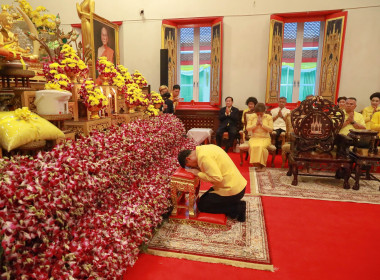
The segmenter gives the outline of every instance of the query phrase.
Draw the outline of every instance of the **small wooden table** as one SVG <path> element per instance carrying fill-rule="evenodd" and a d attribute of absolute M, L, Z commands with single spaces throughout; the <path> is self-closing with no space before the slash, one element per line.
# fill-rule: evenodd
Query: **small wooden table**
<path fill-rule="evenodd" d="M 171 198 L 173 206 L 172 216 L 176 216 L 179 208 L 184 208 L 188 210 L 188 215 L 191 217 L 197 217 L 196 206 L 196 201 L 199 195 L 200 181 L 198 177 L 191 173 L 180 167 L 176 171 L 172 176 L 170 185 L 171 187 Z M 186 201 L 185 195 L 188 194 L 188 201 Z"/>
<path fill-rule="evenodd" d="M 374 175 L 370 174 L 370 171 L 373 166 L 379 166 L 380 164 L 380 155 L 378 154 L 361 154 L 359 151 L 355 152 L 351 151 L 350 156 L 354 162 L 354 166 L 351 170 L 355 173 L 354 174 L 353 178 L 355 179 L 355 183 L 353 187 L 354 190 L 359 190 L 360 186 L 360 180 L 362 176 L 362 172 L 364 169 L 366 173 L 365 176 L 365 180 L 375 180 L 380 182 L 380 180 L 376 177 Z M 379 189 L 380 191 L 380 186 Z"/>
<path fill-rule="evenodd" d="M 379 140 L 377 135 L 378 131 L 366 130 L 351 129 L 348 135 L 350 137 L 353 139 L 353 148 L 349 154 L 354 163 L 352 169 L 354 171 L 354 175 L 355 183 L 353 187 L 354 190 L 359 190 L 360 186 L 360 179 L 362 176 L 362 171 L 365 170 L 366 174 L 364 179 L 369 180 L 374 179 L 372 180 L 380 181 L 380 180 L 370 173 L 371 167 L 380 165 L 380 155 L 378 152 L 378 145 Z M 368 149 L 359 149 L 360 141 L 368 146 Z"/>

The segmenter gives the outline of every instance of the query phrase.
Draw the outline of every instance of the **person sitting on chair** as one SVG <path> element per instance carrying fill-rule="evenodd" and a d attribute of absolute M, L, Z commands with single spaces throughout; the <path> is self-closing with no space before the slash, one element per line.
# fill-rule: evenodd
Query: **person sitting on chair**
<path fill-rule="evenodd" d="M 258 102 L 258 100 L 254 97 L 249 97 L 246 101 L 246 105 L 249 107 L 245 109 L 242 114 L 242 120 L 241 120 L 244 127 L 245 121 L 244 114 L 247 112 L 253 112 L 254 110 L 254 108 Z"/>
<path fill-rule="evenodd" d="M 221 146 L 223 136 L 224 132 L 228 132 L 228 142 L 225 148 L 225 151 L 228 152 L 229 148 L 233 146 L 233 143 L 238 133 L 238 129 L 237 127 L 239 119 L 239 109 L 232 106 L 233 102 L 233 97 L 226 97 L 225 99 L 226 107 L 224 107 L 220 110 L 219 115 L 220 124 L 218 129 L 216 133 L 216 141 L 218 146 Z"/>
<path fill-rule="evenodd" d="M 281 148 L 282 144 L 279 140 L 279 138 L 282 132 L 286 132 L 286 124 L 285 120 L 286 116 L 290 113 L 289 109 L 285 108 L 286 102 L 286 97 L 280 97 L 278 101 L 278 105 L 280 106 L 271 110 L 271 114 L 273 118 L 273 128 L 276 133 L 275 138 L 275 145 L 278 151 Z"/>
<path fill-rule="evenodd" d="M 345 108 L 345 120 L 340 131 L 339 130 L 339 134 L 347 135 L 350 131 L 350 129 L 365 129 L 365 122 L 363 116 L 359 113 L 354 111 L 357 105 L 356 102 L 356 98 L 352 97 L 348 97 L 346 101 Z"/>
<path fill-rule="evenodd" d="M 371 105 L 369 106 L 364 108 L 362 114 L 364 118 L 366 129 L 371 129 L 370 127 L 371 123 L 371 119 L 374 113 L 375 113 L 380 110 L 380 106 L 378 106 L 380 101 L 380 92 L 374 92 L 370 97 Z"/>
<path fill-rule="evenodd" d="M 347 98 L 344 96 L 340 97 L 337 99 L 337 104 L 339 108 L 339 109 L 343 110 L 345 109 L 345 105 Z"/>
<path fill-rule="evenodd" d="M 209 145 L 196 146 L 195 150 L 182 150 L 178 156 L 178 160 L 182 168 L 188 167 L 187 171 L 197 176 L 202 180 L 208 182 L 213 183 L 213 186 L 205 193 L 201 196 L 197 204 L 199 211 L 207 213 L 224 214 L 233 219 L 244 222 L 246 218 L 246 202 L 241 200 L 245 193 L 245 189 L 248 181 L 243 177 L 230 157 L 220 147 L 210 144 Z"/>
<path fill-rule="evenodd" d="M 265 113 L 266 108 L 264 103 L 258 103 L 255 107 L 255 113 L 253 114 L 247 115 L 247 132 L 252 131 L 252 133 L 249 142 L 250 165 L 256 167 L 256 172 L 261 172 L 265 170 L 265 168 L 268 156 L 268 152 L 267 147 L 271 145 L 271 139 L 270 134 L 273 130 L 273 120 L 271 115 Z"/>

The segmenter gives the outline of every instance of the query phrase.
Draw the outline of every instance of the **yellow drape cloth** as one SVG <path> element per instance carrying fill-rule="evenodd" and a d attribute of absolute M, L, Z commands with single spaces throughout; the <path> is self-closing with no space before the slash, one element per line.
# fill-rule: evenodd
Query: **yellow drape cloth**
<path fill-rule="evenodd" d="M 265 166 L 267 161 L 268 156 L 268 152 L 267 148 L 271 143 L 270 133 L 273 129 L 273 117 L 267 114 L 264 114 L 262 120 L 263 126 L 257 126 L 257 122 L 258 118 L 257 114 L 251 114 L 247 116 L 247 130 L 252 132 L 249 142 L 250 163 L 259 163 Z"/>
<path fill-rule="evenodd" d="M 371 106 L 369 106 L 364 108 L 362 113 L 365 123 L 366 129 L 371 129 L 370 126 L 371 126 L 370 122 L 373 114 L 374 114 L 374 108 Z M 376 111 L 379 111 L 380 109 L 380 107 L 377 107 Z"/>

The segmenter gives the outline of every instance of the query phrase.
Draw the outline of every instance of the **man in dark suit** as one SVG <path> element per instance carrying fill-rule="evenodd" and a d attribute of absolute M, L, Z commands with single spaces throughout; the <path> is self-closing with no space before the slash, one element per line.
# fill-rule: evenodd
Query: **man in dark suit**
<path fill-rule="evenodd" d="M 239 118 L 239 109 L 232 106 L 233 102 L 233 97 L 226 97 L 225 99 L 226 107 L 221 108 L 219 115 L 220 124 L 218 129 L 216 133 L 216 137 L 217 145 L 221 147 L 222 138 L 224 132 L 228 132 L 229 137 L 228 142 L 225 148 L 225 151 L 228 152 L 229 148 L 233 146 L 234 139 L 235 139 L 238 133 L 238 127 L 237 129 Z"/>

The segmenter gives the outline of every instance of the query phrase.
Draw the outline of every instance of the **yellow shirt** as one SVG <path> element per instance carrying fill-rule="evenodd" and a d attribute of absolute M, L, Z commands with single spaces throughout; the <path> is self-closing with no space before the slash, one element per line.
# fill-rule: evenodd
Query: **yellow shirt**
<path fill-rule="evenodd" d="M 362 115 L 363 115 L 366 126 L 366 129 L 370 129 L 370 124 L 371 118 L 374 113 L 374 108 L 372 106 L 368 106 L 363 109 Z M 379 111 L 380 109 L 380 107 L 377 107 L 376 111 Z"/>
<path fill-rule="evenodd" d="M 245 113 L 249 111 L 249 108 L 246 108 L 248 109 L 243 110 L 242 116 L 242 120 L 241 120 L 243 124 L 245 123 L 244 116 Z"/>
<path fill-rule="evenodd" d="M 362 114 L 358 113 L 359 112 L 354 112 L 354 120 L 355 122 L 364 126 L 365 126 L 365 122 Z M 339 132 L 339 134 L 347 135 L 350 131 L 348 130 L 353 129 L 355 129 L 353 125 L 349 124 L 348 125 L 342 128 Z M 348 115 L 345 110 L 344 112 L 345 114 L 345 120 L 347 120 L 348 116 Z"/>
<path fill-rule="evenodd" d="M 375 115 L 374 113 L 370 122 L 370 129 L 373 130 L 377 131 L 379 132 L 378 136 L 379 134 L 380 136 L 380 112 L 376 112 Z"/>
<path fill-rule="evenodd" d="M 201 180 L 209 182 L 213 184 L 214 192 L 212 192 L 222 196 L 231 196 L 239 193 L 247 186 L 247 180 L 243 177 L 234 163 L 228 155 L 223 149 L 215 145 L 208 145 L 196 146 L 196 153 L 198 164 L 200 171 L 198 175 Z"/>
<path fill-rule="evenodd" d="M 263 125 L 264 126 L 259 126 L 255 125 L 257 124 L 258 117 L 256 113 L 248 115 L 247 116 L 247 128 L 246 126 L 247 131 L 251 132 L 253 133 L 250 133 L 251 137 L 258 138 L 270 138 L 270 134 L 273 130 L 273 119 L 271 115 L 265 114 L 264 113 L 262 121 Z"/>

